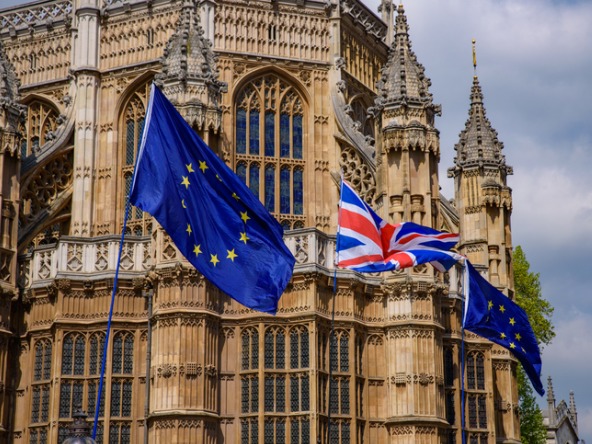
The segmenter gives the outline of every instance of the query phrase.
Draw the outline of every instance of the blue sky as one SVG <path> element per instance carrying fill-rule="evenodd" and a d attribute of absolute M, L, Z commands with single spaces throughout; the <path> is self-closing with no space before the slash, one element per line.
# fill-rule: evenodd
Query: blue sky
<path fill-rule="evenodd" d="M 555 306 L 554 322 L 557 336 L 551 345 L 543 349 L 543 379 L 553 376 L 556 399 L 568 399 L 570 389 L 575 391 L 581 437 L 592 443 L 592 385 L 589 381 L 592 370 L 592 274 L 588 263 L 592 246 L 592 1 L 532 0 L 409 0 L 405 5 L 414 50 L 431 80 L 434 100 L 442 105 L 443 115 L 436 122 L 441 134 L 441 158 L 440 177 L 443 193 L 452 198 L 452 180 L 447 178 L 446 169 L 453 165 L 454 146 L 467 118 L 472 77 L 471 38 L 477 39 L 478 74 L 485 97 L 487 115 L 505 145 L 504 153 L 508 164 L 514 167 L 514 175 L 508 179 L 513 191 L 513 244 L 522 246 L 534 272 L 540 273 L 544 297 Z M 0 0 L 0 8 L 23 3 L 17 0 Z M 380 0 L 366 0 L 374 12 Z M 540 398 L 541 406 L 546 407 L 546 399 Z"/>

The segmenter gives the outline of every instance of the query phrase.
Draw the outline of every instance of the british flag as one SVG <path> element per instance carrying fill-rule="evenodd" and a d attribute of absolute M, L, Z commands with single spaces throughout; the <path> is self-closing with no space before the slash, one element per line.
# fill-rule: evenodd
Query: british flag
<path fill-rule="evenodd" d="M 459 240 L 459 234 L 441 232 L 431 228 L 409 222 L 393 225 L 385 222 L 359 197 L 350 184 L 342 180 L 337 239 L 337 266 L 361 272 L 379 272 L 412 267 L 429 262 L 440 271 L 445 271 L 464 257 L 449 250 L 455 246 Z"/>

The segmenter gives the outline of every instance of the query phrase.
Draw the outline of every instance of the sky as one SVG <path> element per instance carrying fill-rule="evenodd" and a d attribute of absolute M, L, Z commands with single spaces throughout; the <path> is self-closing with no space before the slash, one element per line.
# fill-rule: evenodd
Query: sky
<path fill-rule="evenodd" d="M 431 90 L 435 102 L 442 105 L 443 114 L 435 121 L 440 133 L 441 154 L 440 180 L 444 196 L 453 197 L 453 183 L 445 172 L 453 165 L 454 147 L 467 119 L 473 72 L 470 40 L 477 39 L 477 69 L 488 117 L 504 145 L 505 161 L 515 169 L 507 182 L 513 190 L 513 209 L 512 222 L 513 244 L 522 246 L 534 272 L 540 273 L 543 295 L 555 308 L 553 319 L 557 336 L 543 351 L 543 383 L 552 375 L 556 400 L 569 400 L 569 390 L 575 391 L 580 437 L 592 443 L 592 324 L 592 272 L 587 261 L 592 253 L 592 1 L 581 0 L 409 0 L 404 3 L 414 51 L 432 82 Z M 25 2 L 17 0 L 0 0 L 0 9 Z M 375 11 L 380 0 L 365 0 L 370 9 Z M 546 398 L 539 398 L 541 407 L 546 407 Z"/>

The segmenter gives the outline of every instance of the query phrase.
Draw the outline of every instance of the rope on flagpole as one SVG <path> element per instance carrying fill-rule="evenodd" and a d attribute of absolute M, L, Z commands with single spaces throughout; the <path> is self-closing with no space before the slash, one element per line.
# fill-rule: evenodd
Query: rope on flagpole
<path fill-rule="evenodd" d="M 117 288 L 120 265 L 124 240 L 129 212 L 131 205 L 129 202 L 129 195 L 126 200 L 125 213 L 120 242 L 113 286 L 112 290 L 109 314 L 108 318 L 106 334 L 103 349 L 100 377 L 95 410 L 92 438 L 96 439 L 99 415 L 106 367 L 107 355 L 114 305 Z"/>

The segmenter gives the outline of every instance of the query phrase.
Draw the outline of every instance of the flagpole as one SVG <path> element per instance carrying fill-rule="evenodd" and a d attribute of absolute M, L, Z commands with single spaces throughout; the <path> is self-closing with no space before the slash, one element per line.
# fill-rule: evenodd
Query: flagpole
<path fill-rule="evenodd" d="M 93 429 L 91 438 L 96 439 L 98 423 L 98 419 L 101 405 L 101 400 L 103 388 L 105 370 L 106 370 L 107 353 L 114 307 L 115 297 L 117 290 L 119 272 L 126 228 L 130 209 L 129 196 L 126 199 L 124 220 L 121 235 L 114 280 L 111 297 L 110 307 L 104 344 L 103 351 L 99 384 L 95 409 Z"/>
<path fill-rule="evenodd" d="M 461 313 L 461 373 L 460 377 L 461 381 L 461 443 L 466 444 L 466 434 L 465 429 L 466 425 L 465 412 L 465 390 L 464 386 L 465 362 L 465 356 L 464 347 L 465 343 L 464 338 L 464 318 L 466 314 L 467 288 L 468 280 L 467 278 L 466 264 L 462 269 L 463 275 L 463 284 L 462 288 L 463 297 L 463 301 Z"/>
<path fill-rule="evenodd" d="M 333 295 L 331 319 L 331 326 L 329 338 L 329 377 L 328 386 L 327 419 L 328 420 L 327 427 L 327 435 L 326 444 L 329 444 L 331 435 L 331 411 L 332 377 L 332 349 L 335 326 L 335 308 L 337 277 L 336 278 L 337 265 L 339 262 L 338 255 L 339 257 L 339 241 L 340 239 L 339 232 L 341 225 L 341 206 L 338 207 L 338 230 L 336 240 L 336 248 L 333 278 Z M 340 192 L 341 193 L 343 185 L 343 174 L 341 175 Z M 334 346 L 337 346 L 336 342 Z"/>

